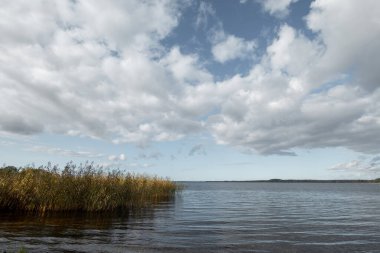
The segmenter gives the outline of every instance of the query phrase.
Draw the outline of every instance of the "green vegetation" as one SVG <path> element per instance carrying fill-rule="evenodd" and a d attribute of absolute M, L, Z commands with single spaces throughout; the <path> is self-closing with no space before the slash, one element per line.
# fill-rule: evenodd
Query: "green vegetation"
<path fill-rule="evenodd" d="M 380 178 L 378 178 L 373 181 L 376 183 L 380 183 Z"/>
<path fill-rule="evenodd" d="M 26 253 L 27 252 L 25 248 L 22 247 L 18 252 L 19 253 Z"/>
<path fill-rule="evenodd" d="M 118 170 L 106 173 L 99 167 L 95 166 L 91 163 L 87 163 L 78 167 L 72 163 L 68 163 L 62 170 L 50 165 L 38 168 L 28 167 L 18 169 L 11 166 L 0 168 L 0 210 L 17 211 L 29 211 L 43 214 L 50 211 L 71 211 L 90 212 L 105 211 L 109 212 L 116 211 L 126 211 L 130 209 L 137 208 L 163 201 L 170 200 L 179 188 L 175 183 L 167 179 L 142 175 L 138 175 L 127 173 L 126 175 Z"/>
<path fill-rule="evenodd" d="M 27 253 L 26 249 L 24 247 L 20 248 L 17 252 L 16 250 L 16 253 Z M 10 251 L 8 251 L 4 250 L 1 252 L 6 253 Z"/>

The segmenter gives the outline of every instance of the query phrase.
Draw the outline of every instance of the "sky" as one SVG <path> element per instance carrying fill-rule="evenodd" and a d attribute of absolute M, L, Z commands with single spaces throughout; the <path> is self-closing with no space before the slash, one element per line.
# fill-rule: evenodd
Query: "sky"
<path fill-rule="evenodd" d="M 130 0 L 114 0 L 10 1 L 0 0 L 0 164 L 22 166 L 56 164 L 63 166 L 70 161 L 78 164 L 91 161 L 107 170 L 117 168 L 123 171 L 168 177 L 174 180 L 256 180 L 276 178 L 289 179 L 365 179 L 380 177 L 380 0 L 209 0 L 162 0 L 152 1 Z"/>

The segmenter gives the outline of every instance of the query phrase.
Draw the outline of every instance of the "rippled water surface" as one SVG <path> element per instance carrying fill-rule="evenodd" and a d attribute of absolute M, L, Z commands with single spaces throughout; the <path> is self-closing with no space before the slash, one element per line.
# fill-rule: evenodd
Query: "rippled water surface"
<path fill-rule="evenodd" d="M 380 184 L 368 184 L 291 183 L 186 183 L 186 188 L 173 202 L 160 204 L 156 207 L 122 217 L 76 216 L 57 215 L 42 218 L 12 214 L 0 214 L 0 250 L 14 251 L 23 247 L 29 252 L 244 252 L 364 252 L 380 253 Z"/>

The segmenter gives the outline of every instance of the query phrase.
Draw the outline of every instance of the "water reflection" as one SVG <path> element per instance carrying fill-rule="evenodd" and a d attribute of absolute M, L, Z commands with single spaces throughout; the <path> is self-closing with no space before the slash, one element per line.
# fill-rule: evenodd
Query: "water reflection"
<path fill-rule="evenodd" d="M 11 252 L 15 252 L 23 247 L 27 249 L 27 252 L 104 252 L 115 252 L 115 248 L 120 248 L 124 253 L 126 244 L 132 246 L 138 242 L 144 241 L 144 231 L 153 229 L 156 219 L 166 219 L 174 211 L 169 211 L 174 208 L 174 200 L 141 209 L 120 213 L 49 213 L 42 216 L 34 214 L 20 213 L 0 212 L 0 250 Z M 115 242 L 120 245 L 114 246 Z"/>
<path fill-rule="evenodd" d="M 162 203 L 152 207 L 124 214 L 61 215 L 56 214 L 43 217 L 12 214 L 0 214 L 0 249 L 16 250 L 24 246 L 31 252 L 246 252 L 345 252 L 380 253 L 380 197 L 380 185 L 366 184 L 305 184 L 211 183 L 190 183 L 182 193 L 174 201 Z"/>

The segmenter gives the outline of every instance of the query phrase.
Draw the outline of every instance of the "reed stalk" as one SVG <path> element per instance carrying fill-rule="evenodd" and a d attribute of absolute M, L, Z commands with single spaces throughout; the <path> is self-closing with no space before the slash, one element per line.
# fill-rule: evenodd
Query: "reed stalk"
<path fill-rule="evenodd" d="M 72 163 L 68 163 L 62 171 L 58 167 L 49 165 L 45 167 L 34 168 L 32 167 L 17 168 L 13 167 L 6 167 L 0 168 L 0 210 L 17 211 L 26 211 L 42 213 L 53 211 L 64 211 L 99 212 L 104 211 L 108 212 L 119 211 L 124 211 L 145 206 L 172 199 L 179 188 L 177 184 L 167 179 L 156 177 L 126 173 L 117 170 L 105 173 L 101 167 L 97 167 L 90 163 L 83 165 L 77 166 Z"/>

